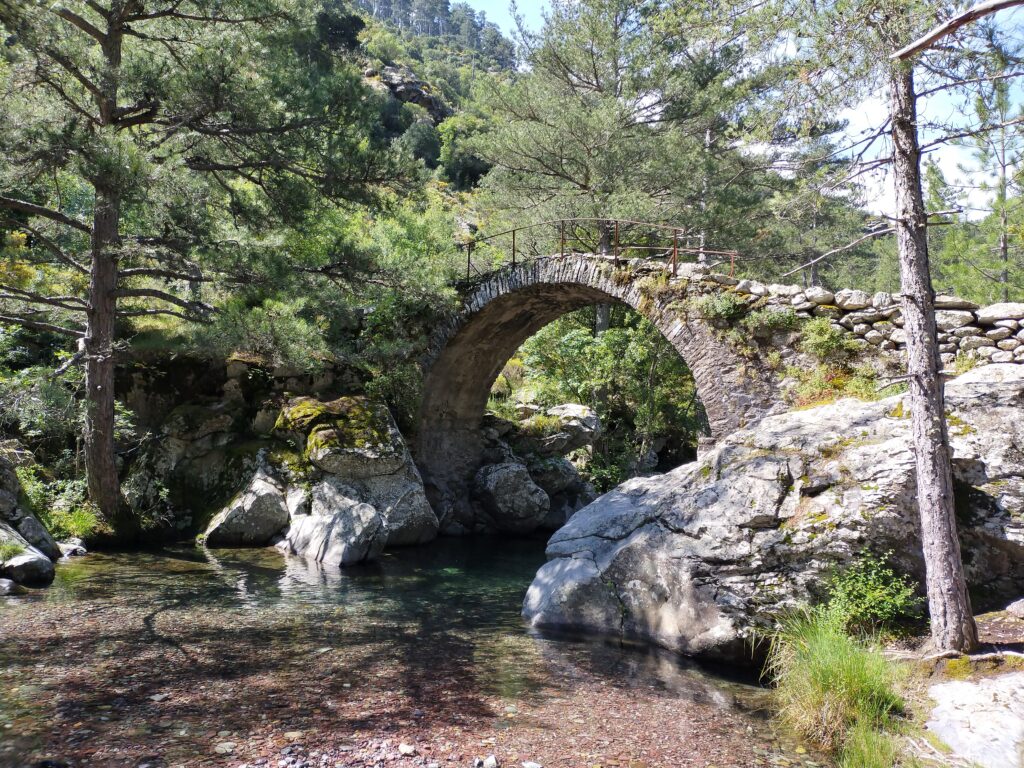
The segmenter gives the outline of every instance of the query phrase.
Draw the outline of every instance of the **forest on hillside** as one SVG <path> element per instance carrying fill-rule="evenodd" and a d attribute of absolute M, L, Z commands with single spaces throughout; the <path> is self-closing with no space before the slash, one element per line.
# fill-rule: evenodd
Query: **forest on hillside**
<path fill-rule="evenodd" d="M 418 367 L 431 329 L 452 306 L 468 269 L 486 273 L 511 258 L 506 229 L 562 219 L 627 220 L 670 226 L 690 252 L 735 251 L 738 275 L 768 281 L 899 293 L 896 243 L 877 173 L 889 164 L 889 121 L 864 106 L 881 95 L 889 53 L 947 9 L 939 2 L 673 2 L 669 0 L 553 0 L 538 30 L 521 29 L 513 41 L 467 4 L 441 1 L 241 0 L 45 4 L 0 0 L 4 46 L 0 64 L 0 418 L 4 432 L 29 443 L 49 467 L 41 491 L 70 509 L 87 508 L 83 463 L 100 462 L 112 485 L 89 484 L 89 495 L 104 511 L 116 509 L 116 468 L 137 441 L 130 410 L 112 397 L 115 360 L 239 356 L 306 370 L 343 364 L 410 429 L 417 405 Z M 1021 47 L 1007 29 L 981 22 L 917 66 L 933 280 L 937 289 L 980 303 L 1024 299 L 1023 123 L 1017 85 Z M 492 408 L 577 401 L 593 405 L 611 428 L 591 470 L 601 488 L 691 449 L 702 427 L 700 408 L 682 363 L 647 321 L 618 308 L 596 333 L 592 310 L 563 317 L 520 350 L 496 382 Z M 519 258 L 559 251 L 556 228 L 538 227 L 519 236 Z M 594 222 L 571 225 L 570 237 L 583 250 L 607 246 L 608 228 Z M 938 158 L 952 147 L 973 164 L 968 184 L 944 176 Z M 640 242 L 647 234 L 624 227 L 622 242 Z"/>

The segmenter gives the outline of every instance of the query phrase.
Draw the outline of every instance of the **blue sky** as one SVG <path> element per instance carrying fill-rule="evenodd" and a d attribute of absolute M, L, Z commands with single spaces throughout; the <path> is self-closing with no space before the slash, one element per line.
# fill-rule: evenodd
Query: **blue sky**
<path fill-rule="evenodd" d="M 510 8 L 511 3 L 507 0 L 465 0 L 468 4 L 478 11 L 485 11 L 489 20 L 495 22 L 507 36 L 511 36 L 515 28 Z M 517 0 L 517 11 L 524 19 L 528 27 L 538 30 L 542 21 L 542 11 L 547 5 L 546 0 Z"/>

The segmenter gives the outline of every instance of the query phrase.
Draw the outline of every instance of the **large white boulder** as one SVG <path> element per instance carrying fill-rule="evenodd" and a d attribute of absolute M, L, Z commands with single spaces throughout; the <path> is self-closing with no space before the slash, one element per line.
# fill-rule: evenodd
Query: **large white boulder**
<path fill-rule="evenodd" d="M 246 488 L 212 519 L 207 527 L 204 537 L 205 545 L 212 547 L 243 546 L 259 546 L 269 544 L 289 522 L 289 513 L 283 488 L 278 480 L 261 467 L 256 473 Z"/>
<path fill-rule="evenodd" d="M 384 518 L 377 509 L 360 498 L 360 492 L 333 475 L 329 475 L 312 487 L 309 514 L 299 514 L 294 517 L 278 546 L 284 552 L 302 556 L 328 565 L 345 566 L 372 560 L 379 556 L 388 540 L 388 533 Z"/>
<path fill-rule="evenodd" d="M 955 756 L 981 768 L 1013 768 L 1024 765 L 1024 673 L 1018 672 L 974 681 L 954 681 L 931 686 L 928 692 L 936 704 L 926 724 L 927 729 L 947 745 Z"/>
<path fill-rule="evenodd" d="M 540 569 L 524 601 L 524 614 L 534 626 L 593 631 L 648 640 L 679 652 L 749 660 L 749 641 L 779 613 L 820 596 L 830 573 L 868 548 L 896 553 L 898 567 L 917 576 L 923 573 L 918 534 L 914 466 L 907 405 L 902 396 L 876 402 L 850 400 L 769 417 L 724 439 L 698 461 L 661 476 L 633 479 L 576 513 L 548 543 L 549 562 Z M 999 605 L 1024 592 L 1024 457 L 1015 446 L 1024 445 L 1024 366 L 987 365 L 948 383 L 947 392 L 962 544 L 968 581 Z"/>

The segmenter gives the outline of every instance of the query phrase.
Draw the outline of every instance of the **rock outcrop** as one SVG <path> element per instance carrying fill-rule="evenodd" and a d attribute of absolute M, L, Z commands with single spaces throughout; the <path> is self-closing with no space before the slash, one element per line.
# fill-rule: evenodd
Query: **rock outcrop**
<path fill-rule="evenodd" d="M 452 114 L 452 110 L 439 95 L 434 93 L 430 86 L 415 75 L 411 69 L 403 66 L 385 66 L 379 75 L 380 81 L 399 102 L 416 104 L 428 112 L 435 123 L 440 123 Z"/>
<path fill-rule="evenodd" d="M 580 448 L 592 445 L 601 433 L 601 424 L 596 412 L 587 406 L 579 404 L 569 403 L 547 409 L 541 417 L 536 416 L 526 422 L 528 429 L 532 422 L 544 419 L 541 423 L 547 422 L 542 435 L 537 438 L 537 450 L 546 455 L 564 455 Z"/>
<path fill-rule="evenodd" d="M 278 547 L 285 552 L 298 555 L 330 565 L 346 566 L 374 559 L 381 553 L 388 541 L 387 521 L 378 509 L 360 499 L 360 493 L 336 476 L 330 475 L 312 487 L 308 512 L 301 510 L 293 515 Z"/>
<path fill-rule="evenodd" d="M 893 552 L 897 566 L 911 574 L 922 575 L 908 409 L 902 396 L 875 402 L 844 400 L 830 405 L 776 415 L 724 439 L 698 461 L 661 476 L 631 480 L 574 515 L 548 542 L 549 562 L 540 569 L 525 599 L 524 614 L 534 626 L 603 633 L 644 639 L 686 654 L 736 659 L 750 658 L 749 639 L 781 612 L 822 596 L 829 573 L 867 549 Z M 947 391 L 964 561 L 976 608 L 1002 604 L 1024 591 L 1024 366 L 995 365 L 966 374 L 948 384 Z"/>
<path fill-rule="evenodd" d="M 475 480 L 475 492 L 496 530 L 513 533 L 527 533 L 538 528 L 550 511 L 550 500 L 546 492 L 534 482 L 526 466 L 521 463 L 511 461 L 484 466 L 477 474 Z"/>
<path fill-rule="evenodd" d="M 565 455 L 589 446 L 601 433 L 600 420 L 591 408 L 577 404 L 566 404 L 543 410 L 535 406 L 521 405 L 519 409 L 522 421 L 516 422 L 490 415 L 485 417 L 481 434 L 484 446 L 482 460 L 465 497 L 435 499 L 435 508 L 440 511 L 442 531 L 450 535 L 504 533 L 525 534 L 537 530 L 557 530 L 576 512 L 597 497 L 593 487 L 582 478 L 578 469 Z"/>
<path fill-rule="evenodd" d="M 229 546 L 259 546 L 269 544 L 289 522 L 289 513 L 283 490 L 279 481 L 275 479 L 265 467 L 261 467 L 244 490 L 213 518 L 206 530 L 205 543 L 210 547 Z"/>
<path fill-rule="evenodd" d="M 23 493 L 12 462 L 5 456 L 0 456 L 0 546 L 4 554 L 0 555 L 0 576 L 17 584 L 31 586 L 45 586 L 53 581 L 55 574 L 54 562 L 61 557 L 61 551 L 57 543 L 37 518 L 20 503 Z M 14 594 L 13 589 L 4 593 Z"/>
<path fill-rule="evenodd" d="M 348 565 L 376 558 L 384 547 L 425 543 L 438 535 L 438 522 L 425 496 L 422 481 L 388 408 L 362 397 L 342 397 L 327 401 L 306 396 L 291 399 L 280 406 L 269 447 L 259 450 L 258 469 L 247 486 L 213 518 L 204 535 L 207 546 L 261 546 L 276 542 L 281 550 L 332 565 Z"/>

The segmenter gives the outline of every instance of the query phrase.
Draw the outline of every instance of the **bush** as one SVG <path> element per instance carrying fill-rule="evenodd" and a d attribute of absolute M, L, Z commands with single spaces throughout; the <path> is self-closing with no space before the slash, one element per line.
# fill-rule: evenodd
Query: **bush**
<path fill-rule="evenodd" d="M 741 323 L 751 335 L 758 337 L 768 337 L 778 332 L 795 330 L 800 325 L 800 320 L 793 310 L 787 308 L 767 307 L 750 313 Z"/>
<path fill-rule="evenodd" d="M 811 355 L 823 363 L 837 364 L 849 360 L 857 351 L 857 346 L 849 334 L 833 325 L 828 318 L 821 317 L 812 319 L 804 324 L 799 348 L 804 352 Z"/>
<path fill-rule="evenodd" d="M 865 553 L 851 565 L 835 572 L 832 576 L 828 585 L 829 597 L 827 609 L 834 620 L 846 631 L 861 632 L 875 631 L 891 626 L 894 622 L 919 616 L 923 600 L 918 596 L 917 583 L 905 575 L 897 574 L 888 563 L 892 552 L 879 556 Z"/>
<path fill-rule="evenodd" d="M 694 299 L 692 304 L 693 308 L 709 321 L 718 324 L 729 324 L 743 315 L 747 309 L 746 303 L 735 294 L 728 292 L 723 292 Z"/>
<path fill-rule="evenodd" d="M 906 706 L 894 688 L 900 676 L 898 668 L 877 650 L 848 635 L 829 609 L 817 608 L 787 618 L 772 639 L 767 670 L 776 685 L 775 697 L 781 718 L 798 734 L 841 756 L 850 748 L 852 757 L 867 742 L 862 730 L 883 731 L 892 728 Z"/>
<path fill-rule="evenodd" d="M 852 397 L 869 401 L 877 400 L 905 390 L 906 384 L 895 384 L 879 390 L 877 373 L 869 364 L 852 368 L 842 365 L 820 365 L 810 369 L 793 367 L 786 370 L 786 375 L 797 380 L 798 384 L 793 392 L 794 404 L 800 407 L 808 407 L 826 404 L 845 397 Z"/>
<path fill-rule="evenodd" d="M 24 495 L 24 502 L 56 539 L 80 538 L 85 539 L 103 530 L 102 518 L 94 504 L 86 499 L 87 491 L 85 481 L 81 479 L 66 480 L 62 479 L 46 480 L 37 467 L 20 467 L 16 470 Z"/>

